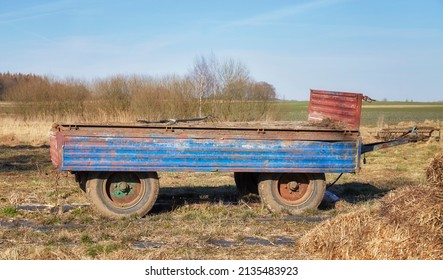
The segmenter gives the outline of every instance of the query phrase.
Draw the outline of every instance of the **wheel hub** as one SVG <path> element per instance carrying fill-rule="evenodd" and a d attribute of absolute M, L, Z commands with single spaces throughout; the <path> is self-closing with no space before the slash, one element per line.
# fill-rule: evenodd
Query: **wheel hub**
<path fill-rule="evenodd" d="M 113 203 L 114 207 L 123 208 L 128 208 L 132 207 L 138 203 L 142 199 L 145 188 L 142 184 L 139 178 L 133 173 L 118 173 L 116 172 L 109 176 L 104 187 L 104 192 L 109 200 L 109 201 Z"/>
<path fill-rule="evenodd" d="M 121 197 L 131 194 L 134 194 L 133 188 L 134 190 L 134 185 L 133 183 L 121 182 L 119 183 L 117 183 L 113 184 L 113 188 L 112 195 L 113 195 L 120 198 Z"/>
<path fill-rule="evenodd" d="M 309 179 L 305 175 L 299 174 L 285 174 L 278 180 L 277 185 L 278 192 L 281 198 L 286 203 L 292 205 L 297 205 L 307 199 L 309 195 Z"/>
<path fill-rule="evenodd" d="M 287 184 L 287 188 L 289 189 L 290 193 L 298 191 L 300 187 L 300 183 L 299 183 L 295 181 L 292 181 Z"/>

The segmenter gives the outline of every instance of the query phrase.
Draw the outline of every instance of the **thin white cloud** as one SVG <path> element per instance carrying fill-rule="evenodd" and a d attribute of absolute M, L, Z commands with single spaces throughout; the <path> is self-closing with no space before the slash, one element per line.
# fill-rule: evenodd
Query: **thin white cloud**
<path fill-rule="evenodd" d="M 27 6 L 24 8 L 19 10 L 7 11 L 0 14 L 0 23 L 10 23 L 29 20 L 32 19 L 50 16 L 61 12 L 66 11 L 73 7 L 73 3 L 76 3 L 71 0 L 61 0 L 55 1 L 49 3 Z"/>
<path fill-rule="evenodd" d="M 61 0 L 48 3 L 26 6 L 25 8 L 11 11 L 7 11 L 0 14 L 0 24 L 6 25 L 15 29 L 22 33 L 28 34 L 51 43 L 55 43 L 56 42 L 47 37 L 37 32 L 31 31 L 27 28 L 23 27 L 23 24 L 19 24 L 22 22 L 47 17 L 64 12 L 71 8 L 73 1 L 71 0 Z"/>
<path fill-rule="evenodd" d="M 30 31 L 24 28 L 18 26 L 10 22 L 0 22 L 1 23 L 5 25 L 7 25 L 21 32 L 21 33 L 25 33 L 37 38 L 42 39 L 50 43 L 56 43 L 55 41 L 45 36 L 35 32 Z"/>
<path fill-rule="evenodd" d="M 256 26 L 274 24 L 283 19 L 314 10 L 323 8 L 328 7 L 348 0 L 318 0 L 316 1 L 310 1 L 285 7 L 265 13 L 260 14 L 250 17 L 242 19 L 231 21 L 224 25 L 224 27 Z"/>

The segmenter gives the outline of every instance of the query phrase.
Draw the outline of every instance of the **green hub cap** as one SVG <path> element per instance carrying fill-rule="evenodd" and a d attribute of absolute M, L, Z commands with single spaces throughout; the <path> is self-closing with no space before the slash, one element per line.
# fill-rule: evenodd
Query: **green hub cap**
<path fill-rule="evenodd" d="M 140 180 L 136 173 L 131 173 L 115 172 L 110 175 L 106 181 L 105 185 L 103 187 L 103 193 L 112 205 L 121 209 L 129 208 L 133 207 L 139 203 L 143 197 L 146 190 L 146 186 Z"/>
<path fill-rule="evenodd" d="M 134 194 L 134 190 L 133 192 L 134 187 L 134 183 L 120 182 L 118 183 L 113 184 L 113 188 L 112 195 L 113 195 L 120 198 L 121 197 L 131 194 Z"/>

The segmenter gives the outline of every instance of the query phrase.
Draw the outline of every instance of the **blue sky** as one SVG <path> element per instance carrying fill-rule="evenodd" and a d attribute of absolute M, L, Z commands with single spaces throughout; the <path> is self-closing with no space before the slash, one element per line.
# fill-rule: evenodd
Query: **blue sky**
<path fill-rule="evenodd" d="M 281 98 L 301 100 L 308 100 L 309 88 L 361 92 L 375 99 L 427 101 L 443 100 L 443 0 L 402 1 L 325 0 L 302 1 L 262 0 L 250 1 L 232 0 L 212 1 L 128 0 L 122 1 L 98 0 L 22 1 L 0 0 L 0 72 L 13 72 L 42 74 L 62 79 L 71 77 L 89 80 L 117 74 L 129 75 L 133 74 L 159 76 L 170 74 L 185 75 L 191 67 L 196 56 L 214 54 L 220 59 L 231 58 L 243 62 L 248 68 L 253 79 L 273 84 Z"/>

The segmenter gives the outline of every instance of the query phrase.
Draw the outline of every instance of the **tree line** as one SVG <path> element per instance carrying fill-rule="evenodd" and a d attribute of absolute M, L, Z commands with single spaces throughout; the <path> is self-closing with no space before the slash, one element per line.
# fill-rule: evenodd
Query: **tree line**
<path fill-rule="evenodd" d="M 156 77 L 141 75 L 117 75 L 90 81 L 85 81 L 69 78 L 61 80 L 49 77 L 30 74 L 0 73 L 0 101 L 13 103 L 16 109 L 15 113 L 26 119 L 43 119 L 53 121 L 132 121 L 136 119 L 147 119 L 152 120 L 168 118 L 180 118 L 199 117 L 211 115 L 223 121 L 244 121 L 269 119 L 273 113 L 270 107 L 271 102 L 277 98 L 275 88 L 270 84 L 262 81 L 258 82 L 251 77 L 248 68 L 242 63 L 233 59 L 220 60 L 213 55 L 207 57 L 201 56 L 196 57 L 193 64 L 186 75 L 167 75 L 160 77 Z"/>

